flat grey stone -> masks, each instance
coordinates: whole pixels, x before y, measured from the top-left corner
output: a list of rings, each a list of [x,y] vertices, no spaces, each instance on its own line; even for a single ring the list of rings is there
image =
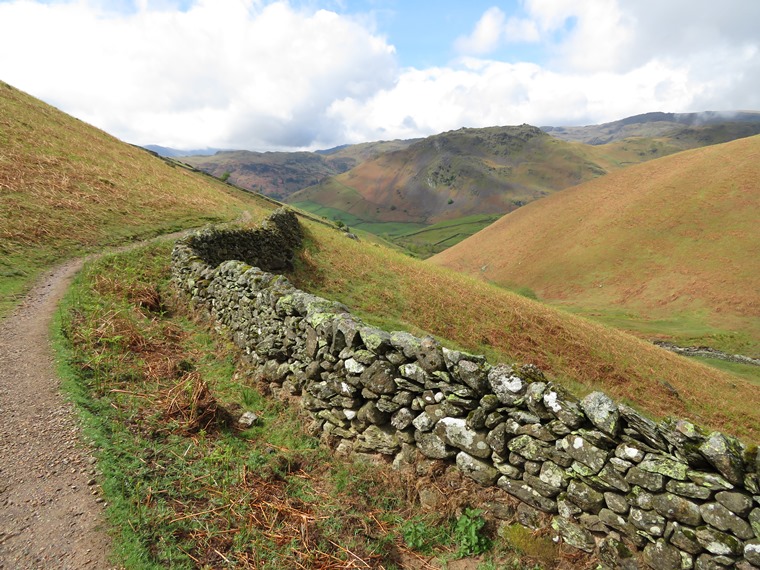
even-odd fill
[[[487,486],[493,485],[500,475],[499,471],[490,463],[477,459],[460,450],[456,457],[456,465],[464,474],[482,485]]]
[[[589,419],[598,429],[611,436],[616,435],[619,429],[619,422],[620,416],[617,405],[613,402],[611,398],[602,392],[594,392],[584,397],[580,404],[581,408]]]
[[[584,551],[590,553],[595,550],[596,544],[594,537],[590,532],[569,519],[559,516],[552,519],[552,527],[566,543],[573,547]]]
[[[424,432],[416,430],[414,435],[418,448],[422,454],[431,459],[441,459],[452,458],[457,454],[458,450],[448,447],[444,441],[432,432]]]
[[[757,566],[760,566],[760,539],[754,539],[745,543],[743,551],[743,555],[748,562]]]
[[[662,538],[653,543],[647,544],[644,550],[643,557],[644,562],[653,569],[660,570],[681,570],[682,557],[678,549],[664,541]]]
[[[462,450],[475,457],[483,459],[490,458],[492,451],[486,440],[487,433],[473,430],[467,427],[465,418],[453,418],[445,417],[438,421],[433,432],[447,444]]]
[[[686,480],[689,469],[688,465],[666,456],[654,454],[647,454],[642,462],[637,466],[642,470],[652,473],[658,473],[671,479]]]
[[[626,473],[625,481],[632,485],[643,487],[651,491],[658,492],[664,490],[665,480],[661,474],[644,471],[635,466]]]
[[[730,535],[710,527],[703,526],[696,529],[696,534],[698,542],[709,552],[716,555],[736,556],[742,554],[743,550],[743,545],[738,539]]]
[[[647,511],[632,507],[628,516],[628,520],[637,528],[652,536],[657,537],[662,536],[665,531],[666,519],[653,511]]]
[[[743,493],[724,491],[716,493],[715,500],[727,508],[727,509],[741,517],[746,517],[751,511],[753,504],[752,497]]]
[[[652,503],[654,508],[658,513],[667,518],[672,520],[676,520],[687,525],[694,526],[701,524],[702,518],[699,506],[695,503],[687,499],[671,493],[666,493],[654,496]]]
[[[567,498],[578,506],[584,511],[597,515],[604,505],[604,498],[601,492],[596,491],[581,481],[571,480],[567,489]]]
[[[695,528],[688,527],[674,521],[669,521],[666,527],[666,536],[669,536],[669,541],[676,547],[693,555],[697,555],[703,551],[703,548],[697,539]]]
[[[741,443],[735,438],[714,431],[699,448],[699,452],[729,481],[735,485],[742,485],[744,477],[744,465],[742,457],[744,449]]]
[[[749,523],[745,520],[729,510],[720,503],[707,503],[699,507],[702,517],[706,523],[720,530],[730,532],[740,539],[746,540],[754,538],[754,533]]]
[[[553,513],[557,513],[557,505],[555,501],[545,497],[538,493],[523,481],[516,481],[503,476],[497,480],[497,485],[508,493],[512,495],[531,506],[544,512]]]
[[[512,367],[505,364],[499,364],[491,369],[488,373],[487,378],[489,384],[493,392],[498,398],[501,403],[508,405],[512,405],[521,400],[524,395],[527,388],[527,383],[514,373]]]
[[[597,447],[596,447],[580,436],[571,434],[562,440],[562,449],[571,457],[587,466],[596,474],[603,468],[610,453]]]

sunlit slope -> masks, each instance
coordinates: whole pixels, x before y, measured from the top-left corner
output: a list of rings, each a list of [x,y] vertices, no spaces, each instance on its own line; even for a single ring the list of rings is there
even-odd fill
[[[749,348],[757,351],[760,339],[760,137],[756,136],[724,144],[688,151],[632,167],[553,195],[511,213],[484,230],[431,259],[432,263],[463,271],[498,284],[533,288],[540,298],[588,309],[622,309],[646,319],[666,319],[676,315],[687,316],[727,332],[738,331],[751,339]]]
[[[79,252],[209,221],[235,218],[245,209],[256,208],[257,199],[203,176],[169,164],[143,150],[124,143],[0,81],[0,315],[12,304],[13,298],[23,290],[42,268]]]

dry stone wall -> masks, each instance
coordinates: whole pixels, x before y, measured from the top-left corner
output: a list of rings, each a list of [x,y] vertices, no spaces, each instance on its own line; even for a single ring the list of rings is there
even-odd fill
[[[447,349],[431,338],[419,338],[404,332],[387,332],[364,324],[342,305],[296,289],[284,276],[271,273],[289,266],[303,236],[294,213],[279,209],[260,229],[248,232],[206,230],[178,241],[172,255],[174,283],[229,331],[234,341],[275,388],[297,396],[321,427],[344,450],[392,455],[396,464],[411,463],[417,455],[454,462],[463,473],[485,486],[494,485],[536,509],[553,514],[553,527],[568,544],[597,555],[610,568],[652,567],[661,570],[741,568],[760,568],[760,456],[757,449],[718,432],[707,432],[687,420],[671,419],[658,423],[597,391],[580,400],[546,378],[536,367],[488,363],[484,357]]]

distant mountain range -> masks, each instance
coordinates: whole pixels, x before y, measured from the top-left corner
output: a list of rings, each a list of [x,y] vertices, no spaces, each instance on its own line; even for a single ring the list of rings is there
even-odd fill
[[[222,149],[211,148],[190,150],[182,150],[156,145],[145,145],[142,147],[157,154],[162,157],[169,158],[188,156],[204,155],[209,156],[221,151]]]
[[[178,156],[177,159],[217,177],[225,176],[232,184],[282,200],[305,187],[316,184],[327,178],[344,172],[367,160],[386,152],[405,148],[415,141],[381,141],[377,142],[342,146],[314,152],[265,152],[239,151],[219,151],[209,156]]]
[[[544,131],[560,139],[572,142],[580,142],[593,145],[606,144],[631,137],[664,137],[672,139],[693,139],[700,143],[694,146],[703,146],[725,142],[760,133],[760,112],[742,111],[734,111],[720,112],[708,111],[700,113],[673,113],[655,112],[637,115],[616,121],[599,125],[564,127],[541,127]]]

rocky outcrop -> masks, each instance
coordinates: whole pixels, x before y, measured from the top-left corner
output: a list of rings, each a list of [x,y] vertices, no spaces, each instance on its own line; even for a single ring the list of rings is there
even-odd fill
[[[687,420],[655,421],[597,391],[580,400],[546,378],[535,368],[488,363],[483,357],[447,349],[431,338],[418,338],[404,332],[388,332],[366,325],[344,306],[294,288],[285,277],[268,272],[288,266],[302,237],[296,218],[291,212],[278,211],[263,227],[244,237],[244,232],[205,231],[179,241],[172,254],[173,280],[195,305],[211,314],[227,331],[275,392],[299,396],[302,407],[311,413],[320,431],[344,450],[381,453],[407,463],[412,449],[425,457],[450,461],[481,485],[495,485],[534,508],[555,515],[554,529],[568,544],[597,553],[607,566],[633,568],[639,563],[655,568],[754,568],[760,561],[760,456],[757,449],[718,432],[708,433]],[[242,260],[223,259],[233,254]]]

